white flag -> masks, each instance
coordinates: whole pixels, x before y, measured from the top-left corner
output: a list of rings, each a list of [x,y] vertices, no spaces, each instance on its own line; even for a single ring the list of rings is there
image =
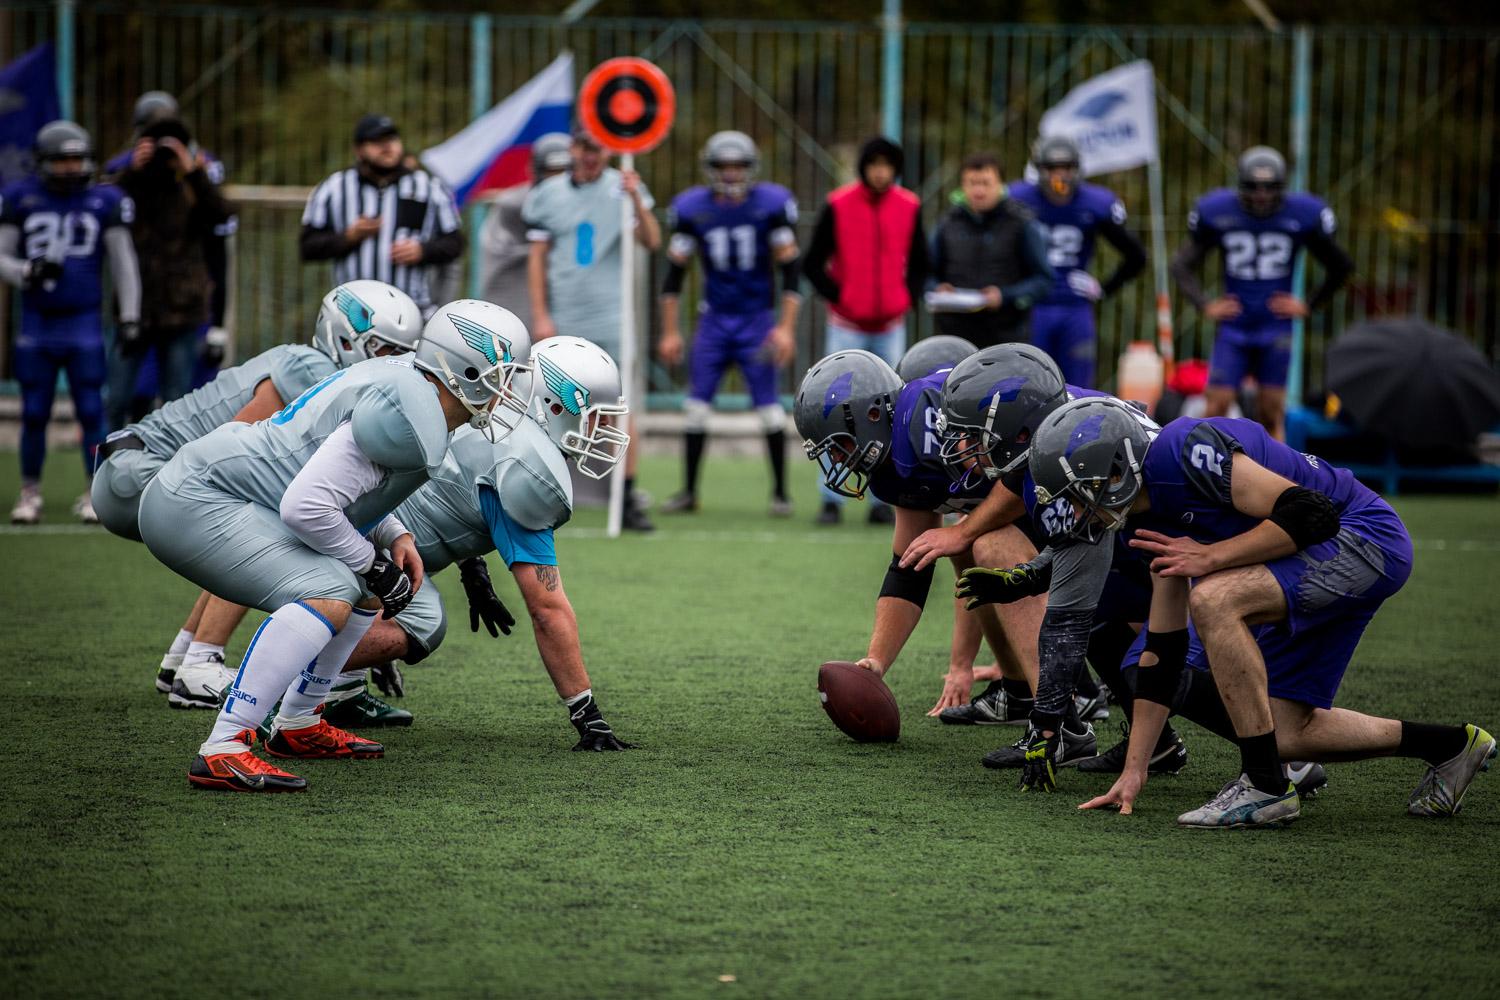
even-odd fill
[[[1158,146],[1153,67],[1149,61],[1142,60],[1125,64],[1089,80],[1071,90],[1062,101],[1042,116],[1039,131],[1041,137],[1064,136],[1073,139],[1080,148],[1082,175],[1089,176],[1134,168],[1158,160]]]

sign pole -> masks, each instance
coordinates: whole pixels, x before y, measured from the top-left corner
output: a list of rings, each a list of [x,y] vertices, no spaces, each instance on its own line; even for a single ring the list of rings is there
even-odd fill
[[[622,192],[620,241],[621,263],[620,273],[621,333],[619,362],[623,393],[634,416],[637,396],[635,382],[635,251],[635,217],[633,200]],[[607,536],[613,538],[621,535],[625,500],[626,461],[622,460],[615,467],[611,475],[607,529]],[[634,153],[624,153],[620,159],[621,172],[634,170]],[[632,440],[630,447],[640,447],[639,441]]]
[[[1165,374],[1170,378],[1175,359],[1174,335],[1168,283],[1168,272],[1160,159],[1159,155],[1148,162],[1147,166],[1151,205],[1152,250],[1156,299],[1157,346],[1164,362]]]

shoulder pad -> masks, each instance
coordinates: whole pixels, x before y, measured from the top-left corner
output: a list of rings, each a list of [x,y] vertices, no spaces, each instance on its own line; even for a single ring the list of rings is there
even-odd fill
[[[281,345],[269,351],[268,376],[283,402],[290,402],[314,384],[337,370],[335,364],[322,352],[304,345]]]
[[[1238,441],[1208,420],[1201,420],[1189,429],[1184,437],[1179,453],[1179,459],[1185,481],[1202,495],[1226,504],[1232,504],[1231,487],[1232,455],[1243,448]]]
[[[571,518],[573,504],[572,483],[565,459],[540,426],[530,422],[523,422],[514,432],[493,446],[491,467],[475,479],[494,488],[507,514],[520,525],[533,531],[560,527]]]
[[[447,450],[449,436],[445,419],[434,387],[408,365],[391,364],[384,376],[364,386],[350,416],[355,442],[367,458],[376,464],[395,471],[434,469],[440,465]]]

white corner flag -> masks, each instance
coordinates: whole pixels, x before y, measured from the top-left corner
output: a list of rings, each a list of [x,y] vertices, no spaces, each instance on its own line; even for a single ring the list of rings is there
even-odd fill
[[[1082,159],[1081,167],[1084,177],[1124,170],[1155,162],[1159,159],[1153,66],[1149,61],[1141,60],[1125,64],[1092,78],[1070,91],[1061,102],[1043,115],[1039,129],[1040,137],[1065,136],[1078,143]]]

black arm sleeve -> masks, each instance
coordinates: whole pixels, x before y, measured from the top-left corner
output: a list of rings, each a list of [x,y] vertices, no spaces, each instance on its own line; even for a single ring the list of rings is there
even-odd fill
[[[1147,262],[1147,254],[1143,245],[1133,232],[1111,219],[1101,219],[1098,225],[1098,233],[1121,253],[1122,259],[1118,266],[1101,285],[1103,297],[1107,297],[1113,294],[1143,271]]]
[[[463,253],[466,241],[461,228],[448,233],[436,233],[429,239],[422,243],[423,251],[422,263],[428,265],[441,265],[455,260]]]
[[[930,269],[928,257],[927,240],[919,217],[914,221],[906,272],[906,283],[913,308],[922,301],[922,296]]]
[[[1207,305],[1209,300],[1199,279],[1198,270],[1207,256],[1208,246],[1196,240],[1190,239],[1180,247],[1170,263],[1170,272],[1179,289],[1200,311]]]
[[[1053,717],[1060,719],[1066,711],[1085,661],[1089,638],[1095,615],[1113,560],[1113,544],[1095,544],[1076,543],[1053,549],[1051,590],[1038,641],[1039,673],[1035,710],[1043,729],[1052,728]]]
[[[1324,306],[1347,280],[1354,270],[1354,263],[1345,251],[1327,234],[1316,228],[1307,233],[1305,243],[1307,249],[1322,265],[1325,271],[1324,280],[1307,301],[1309,309],[1316,310]]]
[[[828,274],[826,268],[834,250],[834,224],[832,208],[826,205],[818,217],[812,240],[802,262],[803,274],[816,291],[830,302],[837,303],[840,297],[840,287]]]
[[[780,264],[781,278],[781,294],[801,297],[802,293],[801,282],[801,263],[795,258]]]
[[[212,232],[204,241],[204,256],[213,284],[213,290],[210,303],[210,325],[223,327],[225,323],[225,314],[227,303],[227,289],[228,275],[227,236]]]
[[[676,296],[680,295],[686,276],[686,268],[669,257],[667,261],[667,268],[661,291],[661,296]]]
[[[299,241],[299,250],[302,261],[307,262],[336,259],[346,255],[355,247],[345,237],[343,233],[331,228],[316,228],[305,224],[301,230]]]

